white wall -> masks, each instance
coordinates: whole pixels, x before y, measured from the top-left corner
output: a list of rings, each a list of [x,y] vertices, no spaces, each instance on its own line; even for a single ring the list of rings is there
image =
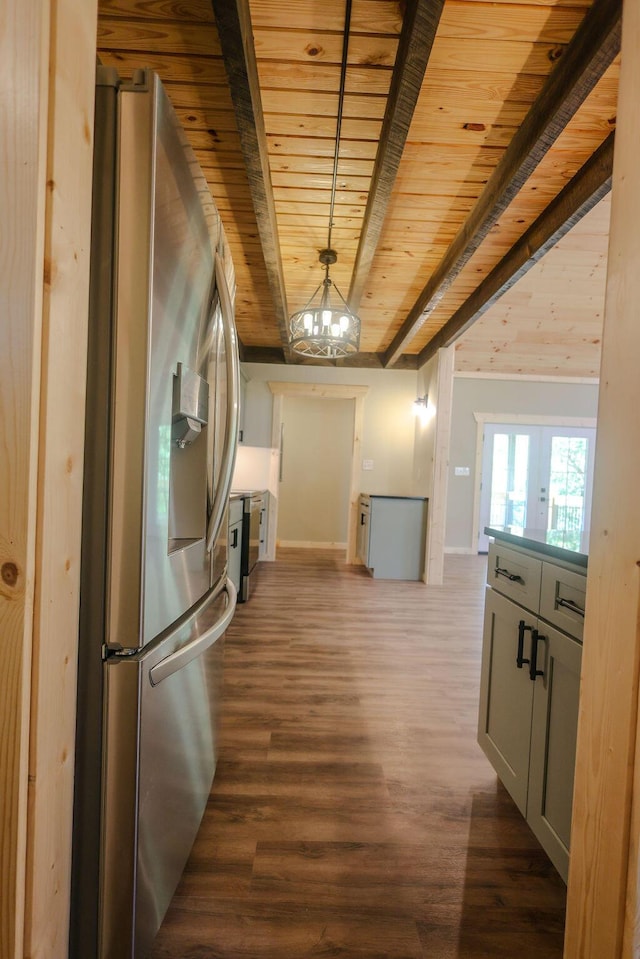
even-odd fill
[[[446,537],[446,549],[474,549],[477,544],[472,543],[477,425],[473,413],[518,414],[595,418],[597,414],[598,387],[595,383],[545,382],[522,379],[497,379],[456,376],[454,380],[452,425],[450,450]],[[470,476],[454,476],[455,466],[470,467]]]
[[[279,450],[262,447],[249,447],[241,444],[237,450],[235,466],[232,481],[231,489],[236,491],[249,490],[267,490],[274,495],[278,495],[279,454]]]
[[[349,515],[349,502],[355,405],[354,400],[329,398],[286,397],[283,406],[283,438],[277,536],[282,545],[310,544],[339,545],[346,547]]]
[[[360,489],[364,492],[393,495],[415,495],[414,480],[414,455],[415,417],[412,410],[418,387],[417,373],[413,371],[362,369],[342,369],[296,365],[243,364],[243,372],[246,377],[244,424],[244,441],[251,446],[270,446],[273,398],[267,382],[296,382],[368,386],[369,390],[364,402],[364,424],[362,440],[362,461],[373,461],[373,469],[360,472]],[[287,403],[297,400],[288,398]]]

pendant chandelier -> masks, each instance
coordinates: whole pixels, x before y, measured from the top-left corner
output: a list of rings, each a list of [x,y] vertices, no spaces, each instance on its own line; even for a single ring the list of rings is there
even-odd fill
[[[328,229],[327,246],[320,252],[319,259],[325,270],[325,277],[305,306],[291,316],[289,322],[290,346],[297,353],[312,357],[333,359],[357,353],[359,349],[361,321],[349,308],[344,298],[329,275],[329,267],[337,261],[337,253],[331,247],[331,239],[336,193],[341,127],[343,110],[351,13],[351,0],[347,0],[346,5],[337,122]]]
[[[336,358],[356,353],[359,347],[360,319],[352,313],[342,295],[329,276],[329,266],[337,261],[337,254],[329,248],[321,251],[319,258],[325,269],[325,278],[304,308],[290,316],[290,343],[293,350],[304,355],[319,357]],[[335,295],[332,300],[332,288]]]

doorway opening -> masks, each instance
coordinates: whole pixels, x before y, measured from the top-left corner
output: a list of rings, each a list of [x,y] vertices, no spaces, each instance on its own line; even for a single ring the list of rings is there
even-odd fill
[[[271,446],[275,448],[281,448],[284,404],[285,398],[345,399],[354,400],[353,431],[350,462],[346,562],[352,565],[355,561],[355,541],[359,488],[361,444],[364,416],[364,402],[369,386],[275,382],[269,382],[269,387],[274,397],[273,406]],[[269,507],[267,557],[275,560],[276,546],[276,533],[278,525],[278,499],[274,496],[269,496]]]
[[[283,547],[329,548],[346,552],[349,517],[349,484],[353,439],[353,400],[298,397],[284,401],[280,453],[280,472],[278,488],[278,518],[277,541]]]

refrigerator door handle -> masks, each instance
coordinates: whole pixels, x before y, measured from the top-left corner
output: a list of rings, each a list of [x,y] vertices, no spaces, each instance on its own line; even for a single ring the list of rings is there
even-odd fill
[[[219,619],[201,635],[183,647],[166,657],[150,669],[149,675],[152,686],[156,686],[165,679],[177,672],[212,646],[222,635],[226,630],[233,617],[237,601],[237,595],[235,587],[229,579],[224,587],[229,597],[225,610]]]
[[[215,269],[216,283],[220,299],[223,332],[226,344],[227,400],[225,447],[222,460],[219,480],[210,514],[207,533],[207,551],[211,551],[218,534],[231,487],[237,446],[239,395],[239,361],[237,339],[233,317],[233,309],[224,271],[223,260],[216,251],[215,260]]]

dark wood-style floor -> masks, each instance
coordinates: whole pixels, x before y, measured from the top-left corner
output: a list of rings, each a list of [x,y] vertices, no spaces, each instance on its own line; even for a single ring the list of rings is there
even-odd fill
[[[481,557],[448,556],[444,587],[373,580],[360,567],[346,567],[335,553],[283,550],[275,564],[261,564],[255,594],[238,612],[226,637],[224,714],[220,759],[213,791],[193,853],[152,953],[152,959],[484,959],[561,959],[566,889],[477,745],[476,734],[485,562]]]

